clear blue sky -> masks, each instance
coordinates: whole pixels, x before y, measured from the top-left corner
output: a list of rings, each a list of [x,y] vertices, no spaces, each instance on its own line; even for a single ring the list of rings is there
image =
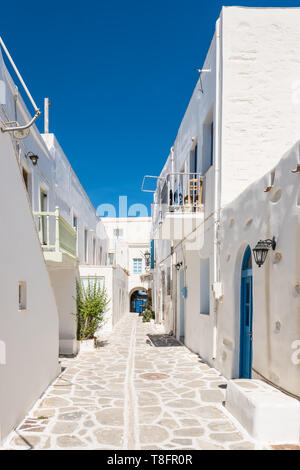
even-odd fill
[[[129,204],[142,203],[149,205],[152,201],[152,196],[140,192],[143,175],[147,174],[158,175],[168,155],[198,76],[193,67],[203,64],[223,2],[215,1],[205,3],[199,0],[126,0],[90,0],[70,2],[65,0],[46,2],[17,0],[1,2],[0,32],[39,106],[43,107],[43,98],[48,95],[52,102],[50,125],[95,206],[104,203],[116,204],[120,195],[128,195]],[[249,1],[227,2],[224,5],[259,6],[300,6],[300,2],[273,1],[261,2]],[[42,131],[43,117],[38,124]]]

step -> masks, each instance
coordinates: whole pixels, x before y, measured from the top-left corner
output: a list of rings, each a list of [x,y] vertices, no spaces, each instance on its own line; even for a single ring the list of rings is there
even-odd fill
[[[247,431],[251,437],[262,442],[277,444],[300,444],[300,402],[290,397],[264,382],[259,380],[242,380],[231,380],[228,384],[226,399],[226,408],[239,422]]]

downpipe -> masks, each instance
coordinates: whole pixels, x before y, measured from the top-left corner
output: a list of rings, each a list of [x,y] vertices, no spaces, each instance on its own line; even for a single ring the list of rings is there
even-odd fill
[[[220,51],[221,47],[220,30],[220,20],[218,20],[216,24],[216,102],[215,133],[215,169],[214,214],[214,257],[213,261],[214,275],[214,287],[220,282],[220,250],[219,241],[220,219],[221,193],[221,143],[220,141],[221,137],[220,132],[221,110],[221,80],[220,76],[221,68],[220,63],[221,55]],[[212,359],[216,361],[217,355],[217,351],[218,331],[217,327],[218,319],[218,306],[219,302],[216,297],[216,293],[214,288],[214,314],[213,339],[213,355]]]
[[[177,289],[176,287],[175,299],[172,298],[172,324],[173,322],[172,328],[175,335],[177,334]],[[175,164],[174,147],[172,147],[171,150],[171,173],[172,171],[171,183],[172,199],[174,196],[174,184]],[[175,265],[174,259],[175,255],[174,250],[174,242],[172,239],[171,244],[171,263],[172,287],[173,285],[172,292],[173,296],[174,294],[174,284],[175,286],[174,277],[174,263]],[[170,194],[167,196],[170,197]],[[177,284],[177,280],[176,278],[176,282]]]

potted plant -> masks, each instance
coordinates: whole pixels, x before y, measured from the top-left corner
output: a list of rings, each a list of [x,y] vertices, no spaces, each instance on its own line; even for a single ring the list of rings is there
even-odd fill
[[[152,309],[152,299],[150,295],[148,295],[148,298],[146,304],[145,309],[143,313],[143,322],[146,323],[150,323],[148,322],[154,323],[155,318],[155,314]]]
[[[77,338],[80,343],[80,351],[92,351],[95,347],[96,340],[95,335],[104,322],[104,313],[109,302],[106,290],[102,288],[99,280],[94,278],[89,278],[87,286],[84,286],[81,280],[77,280]]]

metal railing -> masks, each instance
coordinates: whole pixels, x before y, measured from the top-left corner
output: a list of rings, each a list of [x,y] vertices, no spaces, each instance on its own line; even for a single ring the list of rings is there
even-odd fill
[[[165,182],[161,189],[160,199],[162,206],[166,206],[168,211],[173,212],[196,212],[203,209],[204,200],[203,196],[204,178],[200,173],[172,173],[167,175]]]
[[[73,228],[60,216],[59,207],[56,207],[55,212],[33,212],[33,214],[37,219],[39,236],[42,247],[44,251],[61,253],[62,252],[66,253],[75,259],[77,256],[77,231]]]

